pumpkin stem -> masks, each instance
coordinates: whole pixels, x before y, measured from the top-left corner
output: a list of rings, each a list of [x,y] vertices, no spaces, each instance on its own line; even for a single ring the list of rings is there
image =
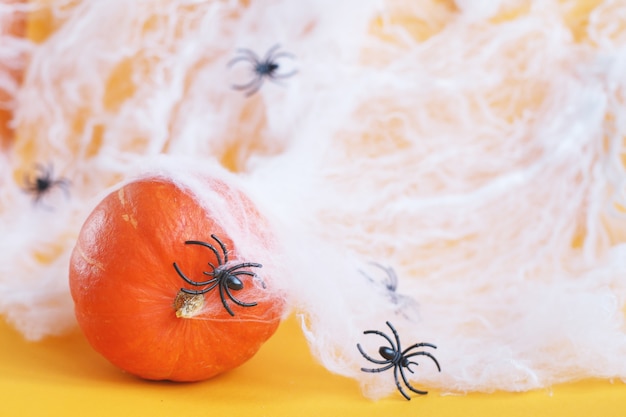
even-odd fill
[[[181,318],[192,318],[200,312],[204,305],[204,294],[190,294],[179,290],[174,300],[173,307],[176,312],[176,317]]]

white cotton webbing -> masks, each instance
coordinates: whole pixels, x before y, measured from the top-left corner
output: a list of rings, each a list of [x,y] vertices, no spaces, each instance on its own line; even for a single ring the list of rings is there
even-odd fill
[[[21,135],[1,166],[0,312],[31,340],[62,332],[75,326],[67,282],[67,261],[81,223],[99,199],[126,180],[155,172],[170,175],[202,195],[199,179],[204,175],[223,177],[245,190],[268,218],[282,248],[267,254],[279,275],[275,279],[300,319],[314,355],[331,371],[360,380],[366,395],[376,398],[395,390],[392,375],[363,373],[361,367],[375,367],[356,350],[357,342],[374,357],[384,340],[363,330],[388,331],[386,320],[398,329],[404,348],[416,342],[433,342],[441,373],[425,358],[409,377],[416,387],[452,392],[532,389],[588,377],[626,379],[626,329],[624,322],[626,287],[626,176],[623,159],[626,130],[626,3],[606,0],[592,10],[582,39],[575,38],[565,17],[576,1],[532,1],[524,9],[515,1],[458,0],[448,8],[431,1],[251,2],[247,7],[234,2],[84,0],[79,2],[52,2],[50,10],[59,28],[44,42],[32,46],[23,85],[16,92],[15,124]],[[236,80],[226,64],[242,46],[261,54],[277,43],[296,57],[282,61],[299,72],[279,85],[268,82],[250,99],[230,88]],[[51,163],[55,174],[72,180],[69,200],[57,189],[45,200],[54,210],[36,209],[20,184],[34,162]],[[411,22],[429,25],[430,36],[416,35]],[[493,18],[505,9],[520,10],[514,19]],[[397,291],[389,292],[389,268],[398,276]],[[239,246],[248,247],[244,233]]]

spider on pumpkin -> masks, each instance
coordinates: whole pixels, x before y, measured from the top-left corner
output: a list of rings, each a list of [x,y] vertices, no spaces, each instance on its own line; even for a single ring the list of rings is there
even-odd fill
[[[235,315],[227,302],[226,297],[236,304],[243,307],[252,307],[258,304],[255,302],[244,302],[236,298],[231,291],[238,291],[244,288],[243,282],[237,277],[243,275],[257,277],[254,272],[240,269],[253,267],[260,268],[263,266],[258,263],[248,262],[240,263],[233,266],[227,266],[229,261],[228,256],[228,252],[225,245],[217,236],[212,234],[211,238],[217,242],[223,252],[221,256],[219,252],[212,244],[206,242],[193,240],[185,241],[185,244],[192,245],[199,245],[210,249],[215,255],[217,259],[217,266],[210,263],[211,271],[203,271],[203,273],[213,278],[205,281],[194,281],[186,276],[180,269],[176,262],[172,264],[180,277],[186,282],[196,287],[207,286],[206,288],[200,290],[196,290],[181,288],[182,292],[193,295],[204,294],[218,286],[221,300],[224,307],[232,317]]]
[[[252,80],[244,84],[235,84],[231,87],[236,90],[247,91],[245,95],[248,97],[256,93],[262,86],[264,79],[267,79],[278,84],[278,80],[285,79],[290,77],[297,73],[297,69],[289,72],[281,74],[277,73],[280,66],[276,60],[283,57],[294,58],[293,54],[286,52],[278,52],[281,46],[277,44],[268,50],[264,57],[260,58],[256,53],[249,49],[238,49],[238,56],[231,60],[227,65],[230,67],[239,62],[244,61],[251,64],[254,77]]]
[[[380,346],[379,353],[385,360],[375,359],[368,355],[362,348],[360,344],[356,344],[358,349],[364,358],[373,363],[384,366],[377,368],[361,368],[362,372],[377,373],[393,368],[395,383],[399,391],[407,400],[411,399],[402,387],[398,378],[399,373],[405,386],[411,391],[421,395],[427,394],[429,392],[416,389],[409,382],[405,374],[405,369],[412,373],[411,365],[418,366],[418,363],[410,359],[417,356],[427,356],[434,362],[440,373],[442,369],[434,356],[428,352],[422,351],[411,352],[421,347],[428,347],[436,349],[435,345],[428,343],[416,343],[407,348],[402,350],[398,333],[389,321],[386,323],[393,333],[395,340],[395,344],[390,337],[378,330],[370,330],[364,331],[364,334],[376,334],[381,336],[389,342],[390,346]]]
[[[51,208],[43,204],[42,200],[45,195],[49,194],[52,189],[56,187],[61,189],[68,198],[69,196],[69,191],[70,181],[65,178],[54,179],[52,163],[47,167],[39,163],[35,164],[35,173],[34,177],[27,174],[24,175],[24,185],[23,190],[34,195],[33,201],[35,205],[39,205],[46,208]]]

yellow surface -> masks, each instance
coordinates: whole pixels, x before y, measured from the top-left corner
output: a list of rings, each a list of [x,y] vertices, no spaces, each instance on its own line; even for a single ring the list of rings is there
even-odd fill
[[[407,402],[396,391],[386,399],[374,402],[362,397],[356,382],[330,373],[314,361],[293,318],[282,324],[276,334],[252,360],[232,372],[202,383],[182,384],[146,382],[122,373],[93,351],[80,333],[36,343],[27,342],[0,319],[0,416],[170,416],[174,417],[209,416],[317,416],[465,416],[626,416],[626,385],[607,381],[586,381],[528,393],[471,394],[464,396],[442,396],[432,390],[429,395]],[[424,22],[402,20],[401,2],[389,1],[399,8],[396,23],[406,25],[417,39],[424,39],[445,25],[446,10],[453,12],[453,2],[445,0],[432,0],[433,9],[442,20]],[[568,7],[565,18],[576,40],[585,43],[584,31],[589,12],[598,2],[594,0],[579,0],[574,7]],[[27,37],[37,42],[43,41],[56,28],[51,16],[43,12],[30,17]],[[115,72],[107,104],[115,105],[133,91]],[[23,127],[16,148],[31,158],[35,146],[29,141],[28,127]],[[504,10],[501,18],[513,18],[526,10]],[[97,131],[94,135],[94,153],[98,146],[103,132]],[[379,378],[386,378],[393,385],[392,375],[382,373]],[[121,63],[118,73],[128,73],[123,68],[130,63]],[[372,31],[377,32],[377,22],[373,22]],[[246,112],[241,119],[251,119]],[[43,4],[50,0],[36,0]]]
[[[0,417],[32,416],[170,416],[174,417],[211,416],[233,417],[328,416],[464,416],[626,416],[626,386],[620,382],[586,381],[528,393],[471,394],[463,396],[442,396],[436,392],[407,401],[396,392],[382,400],[374,402],[363,397],[355,381],[331,374],[313,360],[295,319],[291,318],[282,324],[278,331],[254,358],[239,368],[209,381],[186,384],[143,381],[119,371],[92,350],[80,333],[36,343],[24,341],[20,335],[4,323],[0,324]],[[392,375],[381,373],[379,377],[388,379],[393,385]]]

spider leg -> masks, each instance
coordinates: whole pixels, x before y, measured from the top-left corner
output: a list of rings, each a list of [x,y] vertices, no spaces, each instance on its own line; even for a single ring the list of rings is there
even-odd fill
[[[437,349],[437,346],[434,345],[429,343],[417,343],[410,346],[402,351],[402,356],[406,356],[409,357],[413,355],[406,355],[409,354],[411,350],[422,347],[427,347]]]
[[[46,166],[40,163],[35,163],[35,170],[41,174],[42,174],[42,176],[46,178],[50,178],[52,176],[53,172],[53,167],[51,163],[50,163]]]
[[[357,344],[357,347],[360,352],[364,358],[373,363],[379,364],[382,365],[387,364],[391,361],[387,360],[384,360],[376,359],[368,355],[362,348],[360,344]],[[384,369],[383,370],[389,369],[388,367]],[[373,371],[367,371],[370,372],[375,372]],[[390,365],[391,366],[394,364]]]
[[[226,247],[224,243],[214,234],[213,235],[212,233],[211,238],[217,242],[222,250],[224,258],[223,264],[224,262],[224,264],[228,262],[228,252]],[[220,266],[222,263],[223,262],[219,262]]]
[[[377,330],[368,330],[363,332],[365,333],[363,334],[376,334],[381,336],[385,338],[389,343],[392,349],[396,351],[399,351],[399,345],[397,349],[396,346],[390,338],[385,334]]]
[[[212,269],[212,271],[211,272],[205,271],[203,271],[203,274],[211,276],[215,276],[215,274],[216,266],[209,262],[208,264]]]
[[[262,278],[261,278],[253,272],[249,271],[239,271],[235,272],[231,272],[231,274],[235,276],[244,275],[250,276],[260,282],[263,289],[266,289],[266,285]]]
[[[244,61],[248,62],[254,65],[256,61],[254,58],[247,56],[240,56],[232,59],[227,63],[227,66],[230,67],[234,66],[235,64],[239,62]]]
[[[428,347],[432,348],[437,349],[437,346],[430,343],[417,343],[413,345],[412,345],[404,350],[402,353],[404,354],[409,352],[410,350],[421,347]]]
[[[421,352],[417,352],[404,356],[404,352],[402,356],[406,359],[416,356],[426,356],[430,358],[435,364],[439,372],[441,372],[441,368],[439,363],[435,357],[431,354],[428,352],[419,351]],[[409,364],[413,363],[417,365],[417,363],[413,362],[409,362]]]
[[[406,399],[410,401],[411,400],[410,396],[406,393],[402,387],[398,378],[398,367],[397,365],[394,369],[394,375],[395,383],[399,391],[405,398]],[[405,384],[410,390],[416,392],[412,388],[408,383],[402,371],[402,368],[400,368],[400,373],[403,380]]]
[[[242,275],[246,275],[253,278],[254,280],[262,282],[261,283],[261,287],[264,289],[268,288],[265,284],[265,280],[264,282],[263,279],[253,272],[249,271],[240,271],[238,272],[234,272],[231,274],[235,276]]]
[[[234,313],[228,305],[226,301],[226,299],[224,295],[224,288],[226,287],[225,282],[221,282],[219,286],[219,291],[221,300],[224,307],[231,316],[232,316],[236,315]]]
[[[43,194],[44,193],[40,193],[36,191],[38,190],[33,190],[38,193],[35,196],[33,200],[33,204],[35,205],[39,205],[45,208],[49,208],[42,202]]]
[[[182,271],[176,263],[174,261],[173,265],[175,269],[178,274],[183,280],[191,285],[196,286],[201,286],[213,284],[217,281],[217,277],[207,281],[194,281],[187,277]],[[214,288],[215,284],[213,286],[205,290],[204,292],[206,292],[213,288]]]
[[[296,70],[294,70],[290,72],[285,74],[273,74],[270,76],[268,78],[276,83],[278,83],[279,80],[285,79],[291,77],[297,73],[298,71]]]
[[[226,272],[231,273],[236,270],[239,269],[243,268],[254,267],[261,268],[263,264],[249,262],[245,262],[234,266],[226,270]],[[239,271],[242,272],[246,272],[244,271]]]
[[[395,339],[397,343],[397,349],[393,349],[399,352],[401,351],[401,346],[399,336],[396,330],[392,325],[391,323],[387,321],[386,323],[387,325],[392,331],[394,335]],[[392,343],[392,347],[394,346]]]
[[[393,268],[388,268],[384,266],[377,262],[370,262],[368,263],[382,270],[389,276],[389,270]],[[363,270],[359,270],[360,273],[369,281],[373,283],[377,282],[370,276],[365,272]],[[394,288],[390,288],[389,284],[385,283],[385,287],[386,289],[392,291],[396,289]]]
[[[194,290],[185,288],[181,288],[180,291],[181,291],[188,294],[196,295],[205,294],[217,286],[217,284],[213,284],[213,285],[207,288],[200,290]]]
[[[254,78],[249,82],[245,84],[232,84],[231,87],[236,90],[240,91],[247,90],[251,90],[245,95],[248,96],[254,94],[261,87],[262,83],[262,77],[258,76]]]
[[[390,291],[395,292],[397,289],[398,283],[398,279],[394,269],[390,267],[385,267],[381,265],[380,267],[384,270],[387,275],[388,280],[387,281],[386,288]]]
[[[263,289],[266,289],[266,285],[262,278],[258,277],[258,275],[256,275],[256,273],[249,271],[239,271],[237,272],[232,272],[231,274],[235,276],[244,275],[250,276],[257,280],[258,282],[259,280]]]
[[[255,85],[244,95],[247,97],[249,97],[257,93],[263,84],[263,77],[258,77],[256,80],[256,85]]]
[[[416,373],[409,367],[412,365],[418,366],[420,365],[416,362],[410,361],[405,362],[407,363],[403,363],[403,366],[407,369],[413,374]]]
[[[228,296],[232,301],[241,306],[246,307],[252,307],[257,305],[257,303],[256,302],[252,302],[250,303],[239,300],[232,294],[230,289],[229,287],[225,285],[224,288]]]
[[[190,285],[199,286],[210,285],[206,288],[204,288],[200,290],[195,290],[183,288],[180,289],[184,292],[186,292],[192,294],[201,294],[206,293],[215,288],[218,284],[217,280],[210,280],[212,281],[200,282],[195,282]]]
[[[280,58],[288,58],[293,59],[296,57],[292,54],[287,52],[282,52],[269,57],[268,57],[266,62],[271,62],[276,64],[278,69],[279,65],[276,61]],[[292,72],[281,74],[274,74],[269,78],[279,79],[283,79],[288,78],[294,75],[299,71],[295,69],[291,71]]]
[[[68,179],[64,178],[60,178],[60,179],[54,181],[53,183],[54,185],[63,186],[67,186],[71,185],[71,183]]]
[[[393,367],[395,365],[393,363],[381,368],[361,368],[361,371],[371,373],[378,373],[383,372]]]
[[[393,304],[397,305],[396,314],[400,315],[412,321],[415,321],[415,319],[419,314],[419,307],[417,301],[411,297],[401,294],[394,292],[390,292],[389,296]]]
[[[417,394],[424,395],[428,394],[428,391],[423,391],[416,388],[412,385],[410,384],[408,379],[406,379],[406,375],[404,375],[404,370],[401,366],[400,369],[400,374],[402,377],[402,381],[404,381],[404,385],[406,385],[406,387],[412,391]],[[398,379],[398,368],[395,369],[396,377],[396,382],[398,382],[398,386],[400,386]],[[400,392],[405,393],[400,388]],[[408,399],[410,399],[405,395],[404,397]]]
[[[238,48],[237,51],[240,55],[241,54],[247,55],[248,59],[249,59],[255,62],[259,62],[260,60],[259,56],[253,51],[251,49],[245,48]]]
[[[186,243],[184,244],[190,244],[203,246],[211,250],[216,256],[218,262],[218,266],[223,264],[222,259],[216,248],[212,245],[206,242],[201,241],[189,240],[184,242]]]
[[[46,204],[45,204],[43,200],[45,192],[41,192],[40,193],[38,189],[34,190],[36,194],[33,200],[34,205],[49,211],[54,211],[53,207]]]
[[[227,273],[237,276],[240,275],[245,275],[249,276],[254,277],[258,276],[253,272],[251,271],[242,271],[232,272],[232,271]]]
[[[291,53],[287,52],[281,52],[271,56],[270,58],[274,61],[279,58],[286,58],[295,59],[295,55]]]
[[[370,276],[364,271],[360,269],[358,271],[370,282],[375,283],[374,279]]]
[[[276,52],[279,48],[280,50],[280,44],[276,44],[270,48],[266,53],[263,58],[262,62],[270,62],[274,60],[274,59],[278,56],[273,54]]]
[[[62,179],[55,180],[52,184],[53,186],[57,186],[62,189],[67,199],[70,195],[69,192],[69,186],[71,185],[70,181],[64,178],[60,178]]]

